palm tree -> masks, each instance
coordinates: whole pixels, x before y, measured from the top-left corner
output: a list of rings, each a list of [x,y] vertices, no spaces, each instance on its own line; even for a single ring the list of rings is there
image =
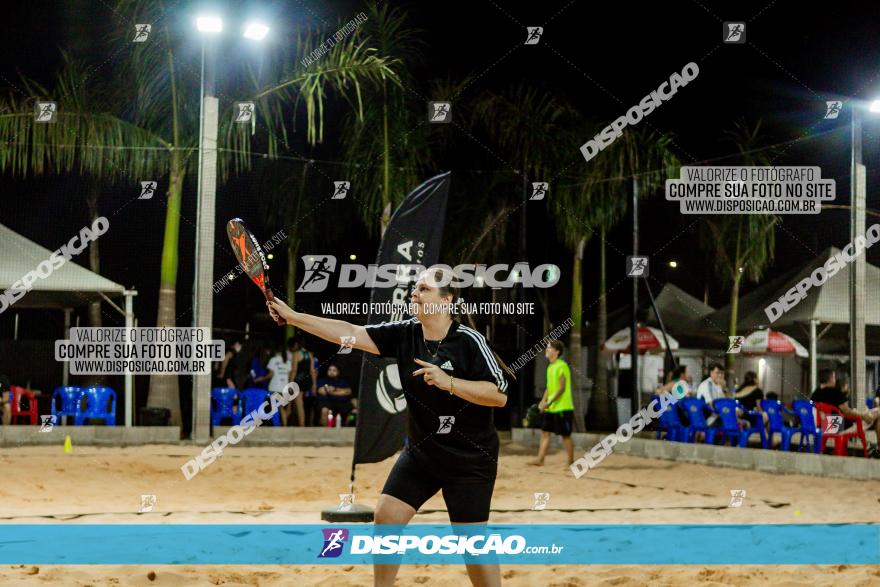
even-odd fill
[[[170,154],[168,201],[160,278],[160,293],[157,326],[174,326],[180,210],[184,178],[194,170],[194,158],[181,156],[180,146],[192,147],[197,144],[196,108],[186,108],[187,104],[197,104],[197,86],[185,83],[194,76],[183,76],[175,68],[174,46],[180,39],[172,39],[172,28],[164,25],[160,13],[163,7],[135,0],[120,2],[132,6],[119,12],[139,14],[140,22],[160,23],[151,33],[165,39],[165,43],[143,43],[133,54],[128,72],[134,82],[141,122],[146,126],[162,128],[175,147]],[[387,65],[372,50],[348,37],[315,63],[306,65],[294,57],[309,54],[328,34],[323,29],[298,30],[292,44],[277,47],[268,60],[277,65],[277,80],[264,87],[256,87],[260,81],[252,75],[241,87],[226,88],[224,94],[254,101],[258,119],[269,130],[261,139],[268,155],[272,158],[284,148],[289,148],[283,108],[304,106],[307,140],[311,145],[323,139],[323,112],[329,93],[334,92],[360,107],[361,84],[365,81],[374,81],[387,75]],[[240,172],[251,168],[251,134],[241,125],[234,125],[230,116],[220,117],[219,135],[228,148],[220,151],[218,162],[219,181],[225,180],[231,171]],[[148,404],[171,409],[172,414],[179,413],[179,394],[176,376],[153,376]]]
[[[512,212],[521,211],[523,182],[550,180],[552,171],[562,167],[564,154],[555,143],[546,139],[564,134],[568,114],[572,111],[567,104],[540,88],[519,83],[499,93],[490,93],[479,95],[467,109],[471,111],[470,126],[475,132],[483,132],[488,138],[489,152],[496,154],[492,162],[496,167],[499,162],[508,167],[514,167],[513,173],[492,178],[498,193],[497,197],[486,197],[486,192],[481,193],[479,198],[471,197],[465,212],[471,216],[463,218],[460,227],[474,227],[466,231],[480,234],[477,244],[488,238],[490,244],[502,245],[511,219],[516,219]],[[575,417],[581,421],[579,429],[583,429],[579,394],[575,393]],[[575,367],[572,374],[572,389],[578,389],[579,373]],[[542,325],[545,334],[550,330],[550,317],[545,313]],[[481,226],[473,226],[473,222],[489,217],[489,221]],[[572,353],[572,368],[577,365],[578,356]],[[479,144],[481,153],[488,148]],[[554,197],[552,184],[549,198]],[[481,213],[480,206],[488,209]]]
[[[343,159],[356,165],[352,187],[368,230],[371,234],[378,227],[383,235],[394,209],[410,191],[424,179],[422,171],[429,167],[428,125],[425,116],[425,105],[416,101],[415,81],[409,70],[420,63],[423,44],[419,30],[406,26],[407,15],[404,10],[390,7],[388,3],[380,4],[371,1],[367,6],[367,20],[357,31],[358,38],[376,49],[377,53],[388,60],[390,74],[365,88],[366,107],[360,117],[351,112],[346,118],[343,134]]]
[[[35,84],[28,85],[29,96],[24,101],[12,95],[5,101],[0,122],[0,136],[6,145],[0,152],[0,168],[19,174],[57,173],[77,169],[100,177],[116,174],[130,182],[167,177],[167,205],[161,264],[157,327],[176,325],[176,292],[180,214],[185,179],[193,175],[198,134],[198,77],[178,60],[175,52],[182,44],[164,11],[163,3],[140,0],[122,0],[117,3],[117,13],[135,15],[132,21],[153,23],[150,41],[131,45],[132,32],[125,23],[108,39],[112,46],[125,47],[129,56],[104,84],[99,94],[107,98],[100,109],[77,98],[88,88],[97,88],[102,82],[84,68],[54,95]],[[372,83],[389,75],[388,64],[371,49],[349,37],[318,61],[307,67],[293,57],[309,53],[328,34],[322,30],[299,31],[293,43],[276,49],[277,81],[261,88],[243,84],[225,90],[224,94],[259,103],[257,113],[269,131],[263,139],[268,156],[275,156],[287,147],[287,130],[283,122],[284,107],[293,108],[294,116],[301,105],[305,109],[306,138],[311,144],[323,139],[323,111],[330,94],[338,95],[361,108],[361,85],[368,81]],[[233,128],[231,116],[220,117],[221,150],[218,164],[221,182],[232,171],[239,172],[249,168],[251,159],[251,137],[240,126]],[[169,408],[172,424],[180,424],[179,394],[176,376],[153,376],[147,405]],[[58,102],[57,124],[34,124],[33,103],[36,98]]]
[[[590,161],[576,176],[579,182],[560,186],[551,200],[553,214],[566,243],[573,251],[573,274],[572,309],[571,352],[573,360],[580,357],[581,337],[580,326],[581,284],[580,277],[584,246],[592,236],[599,236],[599,283],[596,361],[597,377],[590,403],[591,425],[603,430],[613,426],[613,415],[607,389],[607,375],[600,346],[607,336],[606,269],[606,237],[609,230],[622,219],[628,208],[630,186],[634,177],[639,181],[641,197],[647,197],[660,187],[678,164],[678,160],[670,150],[671,138],[642,130],[627,130],[599,155]],[[579,132],[570,133],[567,144],[573,153],[586,136],[592,136],[595,129],[581,127]]]
[[[89,68],[85,61],[72,58],[68,52],[61,51],[62,66],[56,77],[51,91],[32,79],[22,76],[21,85],[26,93],[23,100],[17,95],[22,92],[11,91],[0,103],[0,132],[4,145],[0,150],[0,171],[19,177],[78,174],[85,178],[85,199],[91,223],[99,216],[99,198],[108,185],[131,183],[130,173],[137,173],[144,177],[154,177],[165,167],[162,141],[145,130],[119,119],[111,110],[111,88],[100,78],[89,79]],[[34,102],[43,100],[57,102],[56,122],[51,124],[34,124]],[[91,240],[88,246],[89,269],[96,273],[100,272],[99,240]],[[89,303],[89,323],[93,328],[102,326],[102,310],[100,301]],[[126,145],[135,143],[152,146],[146,152],[124,149]],[[91,384],[103,384],[104,376],[93,376],[88,378]]]
[[[25,92],[11,91],[0,102],[0,137],[5,145],[0,150],[0,171],[20,177],[75,174],[84,176],[86,185],[85,199],[91,222],[99,216],[98,203],[103,190],[110,184],[131,183],[131,176],[153,177],[161,173],[167,165],[164,149],[168,146],[149,131],[121,119],[112,111],[111,89],[103,79],[90,77],[87,63],[61,51],[62,65],[50,90],[33,80],[23,76],[20,83]],[[56,122],[49,124],[34,123],[34,107],[36,101],[55,101],[57,106]],[[100,270],[99,240],[89,242],[89,267],[97,274]],[[89,304],[89,322],[94,328],[102,325],[100,301]],[[142,150],[125,148],[134,144],[142,145]]]
[[[729,336],[735,336],[737,331],[739,290],[744,278],[754,283],[761,279],[773,260],[775,247],[775,227],[779,220],[778,216],[770,214],[738,214],[734,215],[714,215],[705,217],[705,229],[701,231],[701,240],[704,247],[714,251],[719,262],[714,264],[715,269],[725,285],[730,286],[730,305]],[[775,149],[758,149],[761,126],[760,120],[752,127],[743,118],[734,123],[733,129],[725,132],[725,137],[738,148],[740,164],[750,166],[769,166],[775,159]],[[729,381],[733,381],[736,354],[727,352],[725,367]]]

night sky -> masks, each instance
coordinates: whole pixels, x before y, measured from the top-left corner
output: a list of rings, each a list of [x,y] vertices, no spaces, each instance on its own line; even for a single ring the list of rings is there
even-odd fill
[[[721,134],[740,116],[765,124],[761,144],[783,144],[777,165],[821,165],[823,176],[837,179],[837,204],[849,203],[849,123],[846,113],[836,120],[822,120],[826,100],[880,96],[880,8],[870,3],[730,2],[508,2],[483,0],[441,2],[392,3],[409,7],[410,24],[423,30],[425,60],[413,71],[420,82],[476,76],[469,93],[499,91],[521,81],[569,100],[587,118],[605,124],[618,116],[691,60],[699,65],[700,75],[640,123],[675,137],[674,149],[683,163],[737,164]],[[24,74],[50,86],[62,48],[100,67],[98,75],[112,72],[116,58],[100,40],[109,19],[119,19],[107,1],[35,2],[5,4],[0,86],[10,87]],[[114,212],[113,229],[100,242],[104,276],[138,290],[136,310],[141,325],[154,324],[165,207],[161,197],[117,210],[130,196],[109,191],[101,199],[101,211]],[[653,257],[652,275],[662,282],[670,281],[701,299],[708,274],[711,306],[725,305],[728,294],[711,271],[713,257],[699,248],[700,220],[679,214],[677,206],[658,195],[641,204],[641,250]],[[87,222],[82,179],[74,177],[20,180],[5,176],[0,194],[0,223],[53,250]],[[815,216],[785,216],[777,232],[776,262],[767,279],[813,257],[830,244],[841,247],[848,241],[848,211],[838,209]],[[569,316],[571,253],[563,246],[544,207],[529,207],[529,262],[559,264],[564,276],[551,295],[554,323]],[[363,9],[359,2],[304,2],[242,2],[235,5],[261,7],[280,31],[288,31],[302,22],[345,22]],[[265,223],[261,211],[261,189],[246,175],[218,188],[218,238],[224,239],[223,222],[234,215],[249,219],[259,234],[270,235],[282,227]],[[237,283],[215,297],[215,325],[230,329],[243,329],[246,322],[268,331],[272,326],[261,316],[259,292],[249,284]],[[500,150],[485,137],[474,137],[471,150],[449,153],[435,171],[453,170],[453,183],[466,182],[476,168],[512,174]],[[181,325],[189,324],[195,211],[193,180],[184,195],[177,305]],[[350,210],[340,210],[333,220],[344,231],[345,239],[327,239],[318,252],[373,260],[378,244]],[[608,235],[608,285],[622,282],[631,229],[628,218]],[[877,138],[880,122],[865,123],[865,160],[868,170],[868,209],[880,209]],[[24,338],[56,338],[61,321],[60,313],[24,312],[21,317]],[[585,320],[594,321],[599,249],[595,239],[588,243],[584,271]],[[326,141],[308,154],[326,161],[340,161],[338,105],[328,109]],[[747,21],[747,44],[722,46],[722,20]],[[629,285],[609,290],[609,311],[628,304]],[[544,34],[538,46],[524,46],[525,26],[544,26]],[[230,255],[217,252],[216,278],[235,264]],[[194,4],[167,2],[182,23]],[[11,312],[0,316],[0,338],[11,337]],[[587,164],[578,152],[572,153],[572,174]],[[513,263],[518,260],[512,244],[509,258],[484,261]],[[867,261],[880,264],[880,250],[870,250]],[[537,143],[553,143],[553,136],[534,137]],[[220,69],[219,78],[241,74]],[[679,266],[674,271],[665,265],[674,258]],[[304,306],[321,301],[302,298]],[[280,270],[274,283],[284,284]]]

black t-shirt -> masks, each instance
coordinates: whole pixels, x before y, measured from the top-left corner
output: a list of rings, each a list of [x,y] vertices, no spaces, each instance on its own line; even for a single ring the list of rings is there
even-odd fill
[[[755,410],[760,401],[764,399],[764,393],[759,387],[755,387],[749,394],[737,400],[748,410]]]
[[[415,358],[440,366],[443,371],[457,379],[494,382],[502,393],[506,393],[507,382],[484,337],[478,332],[454,320],[441,344],[436,359],[430,355],[424,341],[422,327],[417,318],[407,320],[366,326],[367,332],[382,356],[396,359],[408,408],[408,427],[405,448],[420,463],[439,476],[495,478],[499,446],[498,436],[494,426],[492,407],[474,404],[439,388],[425,383],[422,375],[412,376],[413,372],[423,367],[414,361]],[[431,341],[431,350],[436,350],[435,341]]]
[[[811,400],[814,402],[819,402],[838,407],[848,401],[847,397],[838,387],[819,387],[812,393]]]

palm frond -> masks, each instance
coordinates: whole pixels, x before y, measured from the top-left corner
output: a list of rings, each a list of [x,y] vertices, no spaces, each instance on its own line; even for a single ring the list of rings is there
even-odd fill
[[[12,92],[0,101],[0,140],[4,145],[0,150],[0,170],[19,176],[71,173],[88,174],[96,177],[116,179],[138,177],[150,180],[167,172],[169,145],[163,138],[120,117],[113,110],[105,89],[98,80],[89,80],[89,67],[83,62],[63,53],[63,67],[56,78],[54,88],[50,91],[32,79],[22,78],[22,86],[32,96],[22,98]],[[57,105],[54,123],[38,123],[35,119],[36,101],[54,101]]]
[[[382,80],[394,81],[395,77],[391,67],[395,60],[378,55],[375,49],[357,40],[356,35],[351,35],[330,49],[327,53],[310,63],[301,60],[294,63],[283,72],[279,81],[255,92],[253,100],[276,95],[294,105],[294,113],[301,104],[305,110],[307,140],[311,145],[322,141],[324,134],[324,109],[326,101],[333,92],[351,104],[359,116],[363,111],[363,92],[365,85],[378,83]],[[296,55],[310,55],[326,34],[313,31],[299,31],[294,43]]]

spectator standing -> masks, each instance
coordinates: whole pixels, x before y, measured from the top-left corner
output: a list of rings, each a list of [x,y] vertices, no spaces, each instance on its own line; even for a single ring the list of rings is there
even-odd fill
[[[217,371],[217,387],[238,388],[237,384],[238,372],[238,355],[242,348],[242,344],[239,338],[230,339],[231,344],[227,344],[227,352]]]
[[[317,373],[314,366],[314,354],[304,347],[302,334],[288,340],[288,347],[290,348],[292,365],[291,380],[297,383],[301,392],[294,401],[296,407],[299,426],[305,426],[304,393],[311,391],[313,397],[316,393]]]
[[[245,386],[247,388],[252,388],[267,389],[270,380],[272,376],[267,367],[270,352],[269,349],[259,345],[251,360],[248,379]]]
[[[283,346],[280,346],[269,360],[267,367],[270,377],[268,386],[268,390],[273,393],[280,393],[289,382],[292,369],[292,363],[288,355]],[[290,404],[278,407],[281,418],[282,426],[286,426],[290,411]]]

